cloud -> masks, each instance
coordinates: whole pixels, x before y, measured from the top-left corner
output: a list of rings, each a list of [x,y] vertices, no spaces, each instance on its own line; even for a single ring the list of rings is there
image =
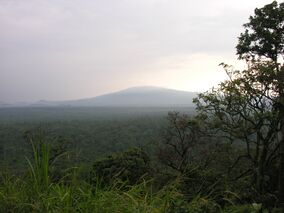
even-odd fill
[[[193,90],[201,90],[200,86],[209,84],[208,80],[194,78],[194,84],[191,76],[207,73],[212,76],[212,70],[216,69],[220,59],[233,60],[237,38],[242,29],[241,25],[247,21],[254,8],[270,2],[263,0],[244,1],[206,0],[201,1],[181,0],[177,1],[167,0],[82,0],[0,0],[0,100],[11,101],[46,99],[69,99],[93,96],[131,86],[149,84],[180,88],[182,82],[182,88]],[[187,81],[192,85],[197,86],[185,87]],[[175,76],[175,72],[181,74]]]

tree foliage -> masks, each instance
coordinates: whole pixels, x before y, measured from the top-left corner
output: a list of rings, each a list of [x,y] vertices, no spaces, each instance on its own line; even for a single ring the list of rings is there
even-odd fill
[[[215,130],[218,137],[222,137],[242,147],[242,153],[236,158],[234,163],[229,167],[229,173],[235,174],[234,179],[244,178],[249,176],[251,180],[251,185],[260,193],[269,191],[274,192],[269,183],[274,179],[274,175],[270,169],[279,155],[279,141],[278,137],[279,125],[280,120],[277,111],[274,111],[274,104],[275,92],[272,84],[268,83],[258,71],[263,67],[258,66],[242,71],[231,70],[228,65],[223,65],[230,79],[223,82],[217,87],[205,93],[201,94],[195,101],[197,105],[197,109],[204,119],[204,121],[209,127],[210,131]],[[246,167],[242,167],[242,171],[232,172],[238,164],[243,164],[247,162]]]
[[[284,212],[284,66],[283,62],[284,50],[284,3],[278,4],[275,0],[272,3],[264,6],[263,8],[255,9],[255,15],[250,17],[250,22],[244,25],[245,31],[239,38],[239,43],[237,46],[237,53],[240,59],[244,58],[252,63],[255,63],[255,59],[262,62],[269,61],[275,66],[274,73],[268,71],[268,75],[272,75],[269,77],[274,79],[274,85],[278,92],[278,97],[276,100],[276,105],[275,110],[279,112],[279,116],[281,123],[281,131],[282,138],[280,142],[280,160],[279,169],[280,173],[279,178],[279,194],[278,196],[280,205]]]
[[[255,8],[255,14],[249,18],[249,22],[244,24],[245,32],[240,35],[237,47],[237,54],[240,59],[245,59],[248,64],[248,68],[239,72],[226,64],[222,64],[227,72],[228,79],[212,90],[202,94],[195,100],[197,104],[197,108],[213,129],[218,129],[221,133],[221,135],[233,141],[244,142],[245,152],[237,158],[235,162],[231,167],[232,170],[244,158],[250,163],[245,171],[242,171],[237,178],[246,176],[250,176],[252,185],[261,194],[265,192],[276,192],[277,187],[273,186],[272,182],[277,182],[276,175],[269,170],[279,163],[280,177],[279,175],[280,185],[278,189],[280,193],[278,197],[280,202],[284,204],[284,185],[282,181],[284,181],[284,152],[284,89],[283,85],[284,79],[284,70],[283,65],[280,59],[283,57],[284,45],[284,3],[278,4],[275,0],[271,3],[261,8]],[[283,137],[278,137],[281,131]]]
[[[138,183],[141,179],[143,175],[149,175],[151,171],[150,166],[150,160],[148,156],[145,152],[140,149],[136,148],[136,149],[129,150],[116,155],[111,155],[106,158],[96,161],[93,166],[91,173],[91,181],[94,186],[98,184],[102,184],[103,186],[108,185],[115,182],[119,180],[123,182],[126,182],[131,185]]]
[[[248,23],[244,24],[245,32],[240,35],[239,40],[237,47],[237,53],[240,59],[248,59],[246,60],[256,59],[256,57],[263,57],[268,58],[276,62],[280,54],[283,56],[284,48],[284,3],[278,4],[276,0],[271,3],[261,8],[256,8],[254,16],[250,16]]]
[[[181,114],[177,112],[170,112],[168,115],[168,125],[164,132],[163,137],[159,144],[158,155],[159,160],[165,165],[174,170],[182,174],[186,172],[189,168],[191,163],[194,162],[194,158],[198,157],[198,154],[193,152],[196,152],[196,148],[202,144],[200,144],[201,132],[198,123],[185,114]]]

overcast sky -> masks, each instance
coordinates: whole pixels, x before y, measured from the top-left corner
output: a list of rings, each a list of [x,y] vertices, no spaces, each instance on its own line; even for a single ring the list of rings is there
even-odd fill
[[[235,50],[238,35],[243,31],[242,24],[248,21],[248,17],[253,14],[254,8],[272,2],[264,0],[128,0],[0,0],[0,101],[13,102],[17,101],[56,100],[63,100],[90,97],[134,86],[150,85],[192,91],[203,91],[215,85],[225,77],[218,63],[223,62],[237,65]]]

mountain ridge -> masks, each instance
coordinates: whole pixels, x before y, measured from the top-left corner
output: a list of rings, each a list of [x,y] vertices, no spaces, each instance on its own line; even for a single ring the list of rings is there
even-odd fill
[[[41,100],[37,102],[31,104],[28,106],[35,107],[165,107],[180,106],[182,107],[193,106],[192,99],[197,96],[197,92],[191,92],[178,90],[152,86],[139,86],[128,88],[118,91],[97,96],[93,97],[73,100],[61,101],[55,101]]]

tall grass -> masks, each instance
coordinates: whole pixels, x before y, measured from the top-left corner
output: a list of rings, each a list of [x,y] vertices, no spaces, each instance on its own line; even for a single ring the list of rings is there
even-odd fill
[[[150,180],[142,182],[133,186],[128,186],[126,182],[114,181],[111,186],[102,187],[99,183],[95,186],[76,178],[76,171],[70,174],[72,177],[69,182],[62,180],[53,181],[50,172],[50,145],[42,138],[38,138],[37,140],[33,139],[30,142],[33,152],[33,159],[27,159],[29,171],[28,175],[21,177],[13,176],[5,173],[1,173],[0,178],[0,212],[24,212],[47,212],[70,213],[74,212],[107,213],[195,213],[236,212],[259,212],[254,205],[243,206],[241,211],[239,207],[234,207],[223,210],[212,200],[208,197],[206,198],[197,196],[190,201],[186,201],[183,195],[178,191],[179,179],[166,185],[157,191],[153,190],[154,181]]]
[[[50,145],[48,144],[40,138],[40,140],[35,142],[31,137],[30,141],[33,152],[33,163],[27,158],[26,157],[29,167],[29,171],[32,178],[31,180],[33,181],[33,186],[38,193],[41,190],[45,190],[49,187],[50,183],[49,168]]]
[[[77,183],[72,183],[68,185],[61,183],[55,183],[50,185],[46,190],[39,193],[33,190],[24,179],[13,178],[6,180],[6,185],[1,184],[0,191],[0,212],[83,212],[106,213],[121,212],[130,213],[151,212],[155,213],[166,212],[169,208],[176,195],[171,190],[167,189],[154,193],[151,191],[149,183],[143,183],[130,187],[124,191],[118,188],[114,185],[107,188],[97,188],[95,194],[93,191],[91,186],[85,182]]]
[[[99,184],[93,186],[84,181],[78,181],[74,172],[70,182],[66,182],[62,180],[53,182],[50,173],[50,144],[41,136],[39,137],[30,137],[29,141],[33,152],[32,159],[27,158],[28,168],[29,172],[27,176],[21,177],[15,177],[10,175],[2,174],[0,180],[0,212],[89,212],[100,213],[104,212],[108,213],[119,212],[132,213],[139,212],[166,212],[173,198],[177,195],[173,188],[167,187],[157,192],[153,192],[151,185],[153,181],[145,181],[140,184],[132,186],[127,186],[127,183],[115,182],[111,185],[107,187],[103,187]]]

